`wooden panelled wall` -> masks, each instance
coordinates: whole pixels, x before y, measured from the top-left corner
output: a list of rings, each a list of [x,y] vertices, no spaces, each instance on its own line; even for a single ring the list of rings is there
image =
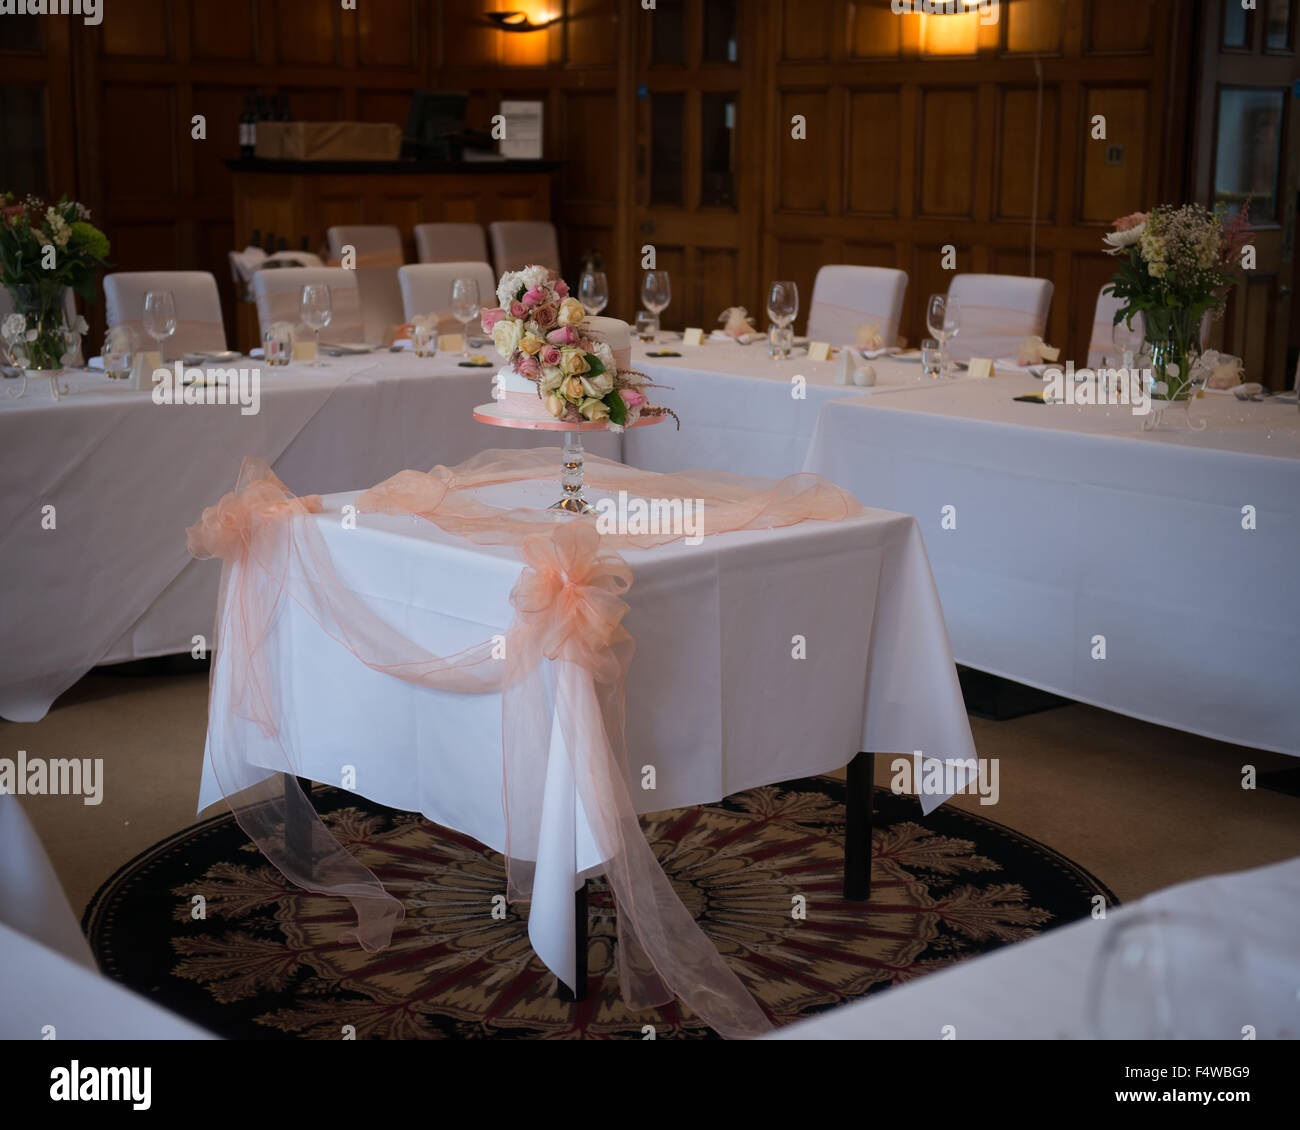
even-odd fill
[[[102,25],[92,28],[46,18],[42,54],[0,48],[0,83],[40,87],[46,102],[48,187],[79,194],[109,231],[120,270],[172,266],[212,270],[232,304],[225,256],[233,238],[228,157],[237,155],[237,122],[245,93],[285,93],[294,118],[405,122],[411,89],[429,87],[467,91],[471,124],[485,128],[503,97],[544,100],[546,157],[567,162],[552,197],[567,272],[593,247],[604,254],[613,289],[610,313],[632,317],[642,246],[653,243],[676,288],[666,325],[711,324],[733,302],[760,313],[767,279],[795,278],[807,304],[817,266],[840,261],[901,267],[912,275],[903,332],[917,339],[925,295],[947,287],[940,248],[955,245],[959,271],[1037,272],[1056,284],[1049,339],[1086,349],[1093,301],[1112,264],[1097,248],[1111,218],[1184,193],[1193,6],[1149,0],[1002,0],[996,25],[980,25],[979,16],[895,15],[887,0],[737,0],[735,61],[706,62],[700,29],[710,0],[660,0],[652,11],[636,0],[557,0],[509,4],[536,16],[562,10],[566,18],[545,31],[513,36],[490,28],[482,16],[497,0],[360,0],[352,12],[334,0],[108,0]],[[735,95],[734,194],[727,206],[701,204],[701,100],[708,91]],[[666,94],[683,96],[682,200],[670,206],[650,201],[651,105]],[[654,35],[685,27],[682,58],[655,63]],[[206,115],[208,140],[190,140],[193,114]],[[1107,141],[1089,137],[1094,114],[1106,115]],[[806,120],[806,139],[791,137],[792,116]]]

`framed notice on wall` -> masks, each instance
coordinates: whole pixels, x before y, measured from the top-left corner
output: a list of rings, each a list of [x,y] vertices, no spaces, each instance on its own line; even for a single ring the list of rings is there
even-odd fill
[[[542,127],[543,105],[542,101],[501,101],[500,112],[504,120],[505,133],[500,142],[500,152],[503,157],[514,159],[541,160],[543,150],[543,132]]]

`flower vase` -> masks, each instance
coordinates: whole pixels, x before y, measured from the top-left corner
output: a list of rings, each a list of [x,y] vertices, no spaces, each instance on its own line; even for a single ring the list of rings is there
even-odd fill
[[[1144,419],[1144,430],[1184,427],[1199,431],[1206,426],[1203,420],[1198,427],[1191,423],[1189,406],[1204,383],[1204,376],[1196,377],[1193,372],[1201,351],[1200,320],[1184,308],[1165,307],[1143,310],[1145,351],[1150,361],[1152,410]]]
[[[40,377],[49,378],[51,395],[56,401],[69,390],[59,384],[58,377],[77,348],[80,336],[77,328],[68,321],[67,287],[51,283],[40,282],[14,285],[10,289],[15,313],[5,319],[2,328],[5,351],[14,368],[21,370],[22,384],[18,390],[8,389],[10,396],[20,397],[25,394],[28,380]]]

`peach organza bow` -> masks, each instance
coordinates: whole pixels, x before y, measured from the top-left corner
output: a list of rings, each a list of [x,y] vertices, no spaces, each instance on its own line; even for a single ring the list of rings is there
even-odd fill
[[[319,495],[296,497],[288,495],[287,489],[267,468],[266,476],[250,482],[237,492],[228,492],[215,505],[205,508],[198,523],[187,529],[188,551],[196,558],[217,558],[233,561],[247,550],[257,524],[266,519],[298,513],[320,513],[322,506]]]

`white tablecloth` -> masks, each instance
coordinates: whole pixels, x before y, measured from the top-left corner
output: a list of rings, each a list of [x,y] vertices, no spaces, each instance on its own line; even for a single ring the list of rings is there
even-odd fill
[[[729,342],[690,347],[677,342],[652,346],[634,345],[633,365],[656,382],[672,389],[657,393],[657,399],[677,412],[683,422],[680,431],[664,426],[634,430],[624,438],[624,460],[632,465],[660,473],[706,468],[777,478],[801,471],[821,406],[831,399],[850,397],[866,400],[905,389],[931,389],[946,383],[922,378],[920,364],[883,357],[871,362],[878,380],[873,388],[838,384],[839,361],[811,362],[802,350],[781,361],[770,359],[765,342],[744,346]],[[682,353],[680,358],[650,358],[647,351],[668,348]],[[795,375],[804,376],[803,398],[793,396]]]
[[[384,353],[329,360],[321,370],[297,363],[280,370],[262,366],[260,412],[245,417],[236,406],[163,406],[96,373],[78,372],[66,378],[72,394],[56,405],[40,380],[20,400],[0,393],[0,559],[7,582],[0,589],[0,716],[18,722],[39,720],[55,698],[97,663],[190,651],[194,635],[210,636],[219,569],[215,562],[190,562],[184,529],[232,486],[244,456],[263,456],[292,489],[330,491],[374,483],[402,469],[457,463],[485,448],[530,446],[545,441],[533,432],[488,427],[472,420],[471,409],[490,400],[493,369],[460,368],[455,357],[427,359]],[[618,436],[601,434],[586,444],[594,454],[618,457]],[[54,505],[55,529],[42,528],[44,506]]]
[[[1144,433],[1127,407],[1046,406],[1013,401],[1013,396],[1043,388],[1039,381],[1016,375],[858,401],[842,400],[825,405],[806,464],[870,504],[914,514],[923,532],[956,656],[961,663],[1131,716],[1253,747],[1300,755],[1300,694],[1295,693],[1300,654],[1300,417],[1295,405],[1241,402],[1225,394],[1209,394],[1192,405],[1192,416],[1210,420],[1205,431],[1165,430]],[[954,506],[955,528],[943,529],[944,507]],[[1245,507],[1253,508],[1254,529],[1243,529]]]
[[[634,575],[625,623],[637,649],[628,678],[627,757],[629,789],[641,813],[713,801],[739,790],[838,768],[862,750],[974,758],[972,738],[917,524],[906,516],[872,510],[860,519],[709,536],[700,544],[621,551]],[[500,695],[456,695],[422,689],[367,668],[292,601],[284,601],[271,638],[270,674],[283,743],[299,776],[340,785],[347,765],[354,769],[353,791],[391,807],[414,809],[499,851],[504,848]],[[364,514],[356,531],[340,528],[339,509],[352,495],[326,497],[324,514],[294,520],[317,522],[341,580],[402,633],[435,654],[450,654],[505,632],[513,617],[509,596],[522,567],[511,549],[475,547],[415,518]],[[532,815],[543,823],[538,870],[567,875],[546,901],[535,889],[529,927],[535,950],[567,984],[574,984],[572,893],[581,874],[601,867],[562,757],[551,757],[545,793]],[[546,505],[554,491],[533,483],[494,488],[483,497],[498,505]],[[225,739],[214,709],[199,800],[200,811],[221,797],[211,767],[214,744]],[[655,789],[641,787],[645,766],[655,769]],[[806,640],[806,658],[793,658],[795,635]],[[926,812],[945,798],[923,797]],[[219,649],[217,680],[225,678]]]
[[[1105,920],[1088,918],[890,989],[775,1032],[768,1039],[944,1039],[1010,1039],[1153,1038],[1157,1016],[1155,978],[1123,977],[1116,965],[1098,963],[1116,931],[1131,931],[1130,937],[1165,941],[1173,959],[1166,973],[1174,1036],[1242,1040],[1244,1026],[1252,1026],[1258,1039],[1300,1039],[1300,858],[1249,871],[1214,876],[1175,886],[1109,912]],[[1118,945],[1110,951],[1120,965],[1127,959]],[[1102,995],[1102,1009],[1096,1013],[1094,995]],[[1183,1085],[1212,1086],[1202,1078]],[[1134,1089],[1152,1085],[1133,1081]]]

